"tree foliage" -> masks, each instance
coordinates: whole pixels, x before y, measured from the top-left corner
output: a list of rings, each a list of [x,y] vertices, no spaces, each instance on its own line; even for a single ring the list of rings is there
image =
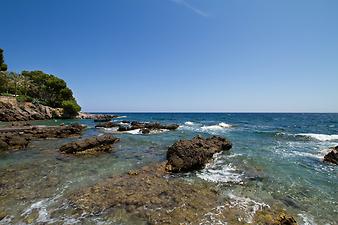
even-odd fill
[[[25,96],[20,98],[20,100],[25,99],[29,99],[36,102],[52,107],[60,107],[64,108],[66,118],[67,117],[72,117],[76,115],[81,109],[74,98],[73,93],[64,80],[50,74],[47,74],[41,71],[24,71],[20,74],[13,72],[8,72],[5,70],[0,70],[0,94],[2,93],[11,94],[17,96]],[[4,50],[0,49],[0,61],[1,65],[5,65],[3,57],[3,51]]]
[[[75,100],[67,100],[62,102],[63,113],[63,117],[66,118],[71,118],[77,115],[81,108],[77,103]]]
[[[7,71],[7,64],[5,64],[4,59],[3,53],[3,49],[0,48],[0,71]]]

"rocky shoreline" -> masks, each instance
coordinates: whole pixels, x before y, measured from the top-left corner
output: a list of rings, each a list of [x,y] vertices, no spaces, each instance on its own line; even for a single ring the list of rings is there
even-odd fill
[[[50,126],[30,126],[12,127],[0,128],[0,151],[16,150],[25,148],[33,140],[51,138],[61,138],[79,136],[85,127],[77,124],[72,125]]]
[[[84,188],[77,192],[70,194],[67,198],[75,213],[79,215],[87,216],[103,214],[107,217],[114,216],[117,212],[122,213],[127,217],[136,217],[148,224],[198,224],[207,219],[207,215],[220,207],[223,209],[214,214],[213,220],[218,221],[226,221],[231,224],[247,224],[247,221],[239,221],[238,218],[244,213],[241,208],[225,207],[227,200],[222,198],[216,185],[210,185],[203,181],[197,182],[188,182],[181,178],[176,176],[172,176],[172,173],[187,171],[192,171],[200,169],[210,160],[215,153],[229,150],[232,146],[230,142],[223,138],[215,136],[208,138],[198,136],[190,140],[181,140],[169,147],[167,155],[167,161],[161,163],[143,167],[137,170],[133,170],[119,176],[114,176],[96,184],[93,186]],[[258,211],[253,218],[254,224],[291,225],[297,224],[294,218],[285,214],[282,210],[276,210],[266,207]],[[177,160],[181,162],[178,165]]]
[[[228,151],[232,148],[232,143],[223,137],[215,136],[205,137],[198,135],[188,140],[179,140],[167,148],[166,158],[164,162],[143,167],[118,176],[114,176],[99,182],[93,185],[71,193],[66,197],[75,214],[87,216],[104,214],[109,217],[121,212],[127,217],[135,217],[149,224],[178,224],[182,223],[197,224],[205,220],[205,216],[217,209],[214,215],[218,221],[227,221],[231,224],[247,224],[247,221],[238,221],[238,217],[244,217],[242,209],[228,206],[227,199],[223,198],[216,184],[211,184],[205,181],[187,182],[181,175],[187,172],[192,172],[203,169],[213,158],[216,153]],[[0,128],[0,151],[6,151],[24,149],[33,140],[53,138],[80,137],[82,132],[85,127],[81,125],[37,126],[25,123],[14,123],[10,127]],[[105,152],[112,152],[114,144],[121,140],[109,134],[104,135],[94,136],[64,144],[59,149],[60,153],[76,155],[95,155]],[[297,225],[295,219],[277,206],[259,208],[252,218],[252,224],[289,225]],[[97,123],[96,128],[117,128],[117,132],[122,132],[139,129],[143,134],[148,134],[153,131],[165,129],[170,130],[176,130],[180,125],[172,124],[148,123],[133,121],[111,122]],[[337,154],[338,146],[336,146],[324,157],[324,161],[337,164]]]
[[[54,108],[40,104],[34,104],[30,102],[18,102],[15,97],[10,97],[0,96],[0,121],[8,122],[15,121],[20,121],[41,120],[45,120],[55,118],[62,118],[62,108]]]
[[[143,134],[148,134],[155,131],[171,130],[175,130],[180,126],[177,124],[161,124],[157,122],[151,123],[134,121],[130,122],[131,121],[114,122],[110,121],[108,122],[100,123],[95,126],[97,128],[117,128],[117,130],[115,131],[122,132],[123,132],[135,130],[139,130]]]

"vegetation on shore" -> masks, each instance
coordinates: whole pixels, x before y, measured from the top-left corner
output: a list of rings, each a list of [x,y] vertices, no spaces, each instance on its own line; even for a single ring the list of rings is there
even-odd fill
[[[41,71],[22,71],[21,73],[9,72],[7,70],[7,66],[4,61],[3,50],[0,48],[0,94],[3,95],[15,96],[19,102],[31,102],[35,104],[40,104],[56,108],[63,108],[63,117],[68,118],[75,117],[81,109],[73,95],[73,93],[64,80],[50,74],[47,74]]]

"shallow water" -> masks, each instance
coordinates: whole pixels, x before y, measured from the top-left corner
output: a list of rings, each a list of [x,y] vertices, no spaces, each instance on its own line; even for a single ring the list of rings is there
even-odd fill
[[[96,183],[110,176],[120,174],[143,165],[164,160],[167,147],[179,139],[191,138],[197,134],[224,136],[233,142],[233,148],[228,152],[216,155],[214,161],[201,171],[187,174],[185,179],[202,179],[212,183],[217,183],[222,193],[229,201],[228,206],[241,207],[246,213],[244,220],[250,223],[253,213],[261,208],[274,204],[279,204],[294,215],[300,224],[337,224],[338,194],[338,172],[337,167],[321,161],[328,148],[338,145],[338,114],[267,114],[223,113],[216,114],[190,113],[121,113],[127,117],[119,120],[157,121],[164,123],[180,123],[179,130],[148,135],[132,134],[113,134],[122,140],[114,146],[114,151],[94,157],[82,156],[65,156],[56,151],[59,146],[74,139],[60,139],[35,141],[25,150],[0,154],[0,210],[7,215],[0,224],[63,223],[80,223],[81,216],[75,216],[60,210],[68,207],[64,202],[66,194]],[[109,129],[94,129],[95,124],[90,120],[76,120],[88,126],[83,137],[106,133],[114,133]],[[72,120],[52,120],[33,122],[37,124],[55,124],[76,122]],[[104,224],[105,218],[98,216],[87,223]],[[132,217],[128,222],[124,221],[119,223],[133,223]]]

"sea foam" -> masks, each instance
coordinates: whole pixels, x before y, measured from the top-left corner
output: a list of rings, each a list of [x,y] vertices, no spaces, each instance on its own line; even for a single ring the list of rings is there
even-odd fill
[[[185,125],[189,126],[193,126],[195,124],[193,123],[194,122],[188,121],[184,123]]]
[[[298,133],[300,134],[296,134],[296,138],[297,136],[300,137],[304,137],[316,140],[323,141],[333,141],[338,140],[338,135],[331,135],[323,134],[307,133]]]
[[[229,128],[233,127],[232,126],[232,125],[222,122],[216,125],[205,126],[201,127],[201,130],[204,131],[210,131],[208,130],[214,131],[221,130]]]

